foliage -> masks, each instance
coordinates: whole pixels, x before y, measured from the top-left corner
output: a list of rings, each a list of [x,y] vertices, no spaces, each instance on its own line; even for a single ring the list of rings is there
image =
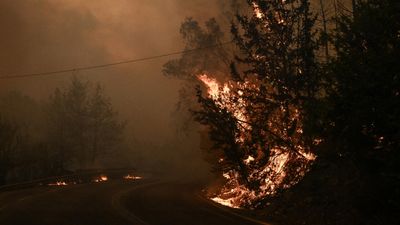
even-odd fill
[[[184,50],[188,52],[183,54],[181,58],[169,61],[164,65],[163,70],[164,75],[168,77],[175,77],[184,80],[192,81],[197,80],[197,74],[208,73],[218,74],[223,77],[228,68],[229,70],[229,61],[228,54],[222,45],[224,34],[215,19],[210,19],[206,21],[204,27],[203,27],[196,21],[191,18],[187,18],[181,25],[180,32],[185,44]],[[194,49],[200,49],[194,52],[190,52]]]
[[[400,110],[399,79],[400,67],[398,61],[400,46],[399,32],[400,28],[400,6],[397,0],[362,0],[353,2],[352,14],[342,13],[336,20],[337,28],[329,35],[336,50],[319,75],[322,80],[320,84],[325,94],[320,96],[314,103],[313,120],[317,121],[312,128],[314,133],[319,133],[324,142],[318,149],[318,158],[313,168],[299,185],[285,193],[273,202],[267,213],[280,223],[299,224],[397,224],[400,198],[400,151]],[[313,213],[305,216],[303,212],[304,207]],[[287,208],[288,203],[294,206]],[[282,220],[283,216],[289,218]]]
[[[12,158],[17,150],[19,144],[18,137],[18,128],[13,124],[2,117],[0,115],[0,185],[1,185],[5,184],[8,171],[12,166]]]
[[[222,80],[228,78],[231,56],[228,45],[221,45],[224,41],[225,35],[216,20],[213,18],[206,21],[203,26],[195,20],[191,18],[187,18],[182,24],[180,29],[180,33],[184,43],[186,52],[178,59],[168,61],[163,67],[163,72],[165,76],[179,79],[182,83],[182,87],[179,92],[179,99],[176,106],[176,110],[172,113],[177,127],[177,134],[184,134],[187,139],[190,132],[198,128],[193,129],[197,124],[193,123],[193,115],[189,112],[198,108],[196,97],[196,87],[200,84],[197,77],[200,74],[213,74]],[[207,157],[207,161],[213,165],[215,170],[220,170],[217,156],[209,151],[208,147],[204,147],[204,156]],[[209,146],[209,141],[205,134],[201,139],[202,146]],[[192,52],[193,49],[201,49]]]
[[[124,124],[118,121],[116,117],[116,113],[112,107],[109,99],[105,96],[103,88],[98,84],[93,90],[88,82],[84,82],[75,77],[71,81],[70,85],[65,90],[56,89],[50,100],[48,108],[49,124],[49,133],[54,156],[55,161],[57,161],[60,167],[71,166],[71,163],[76,163],[82,167],[89,166],[94,163],[97,158],[116,147],[121,137],[124,126]]]
[[[264,1],[247,1],[253,13],[249,15],[237,15],[237,25],[232,25],[232,33],[241,53],[236,57],[237,65],[244,69],[239,70],[237,66],[231,66],[231,81],[220,88],[220,95],[213,99],[209,96],[204,96],[199,92],[198,97],[202,108],[196,114],[197,120],[210,127],[210,138],[216,143],[215,149],[224,152],[221,162],[225,165],[224,172],[229,174],[233,171],[239,174],[239,183],[255,193],[258,197],[248,204],[253,204],[267,195],[294,184],[302,177],[307,169],[310,158],[308,154],[313,146],[315,137],[304,134],[303,123],[307,114],[309,103],[318,96],[317,82],[318,63],[314,55],[317,50],[316,37],[312,30],[315,18],[310,12],[308,1],[290,1],[268,0]],[[278,167],[282,162],[284,168],[279,172],[275,171],[270,167]]]
[[[40,104],[36,101],[30,97],[20,92],[14,90],[5,94],[0,97],[0,111],[2,115],[6,120],[10,121],[19,127],[20,133],[25,135],[30,134],[35,141],[39,141],[43,139],[44,133],[43,124],[44,120],[43,115],[43,110]]]
[[[397,1],[389,0],[355,1],[352,17],[346,16],[338,18],[338,27],[333,36],[334,44],[337,54],[328,65],[327,72],[329,79],[328,95],[322,108],[328,108],[324,122],[324,136],[330,146],[320,153],[351,161],[359,173],[358,184],[359,191],[355,195],[367,204],[356,202],[357,208],[363,217],[369,218],[373,215],[372,221],[388,224],[392,223],[393,212],[399,209],[400,191],[400,184],[397,178],[400,174],[400,88],[400,67],[398,61],[400,50],[400,20],[399,5]]]
[[[4,154],[1,162],[3,182],[16,182],[29,180],[49,175],[54,175],[51,160],[48,159],[48,146],[46,143],[44,120],[42,105],[37,102],[28,96],[16,91],[12,91],[0,97],[0,101],[1,117],[3,129],[2,137],[8,139],[9,143],[13,147],[0,147]]]
[[[341,149],[342,153],[358,154],[358,150],[362,155],[367,151],[379,152],[379,149],[392,150],[399,149],[400,113],[399,89],[400,85],[399,73],[400,69],[397,59],[400,50],[399,35],[400,26],[398,8],[398,3],[390,0],[376,1],[360,1],[354,10],[354,18],[343,17],[339,19],[339,26],[335,33],[334,42],[337,51],[337,55],[329,65],[329,76],[333,77],[329,101],[334,104],[330,117],[334,125],[331,129],[332,135],[341,138],[334,141],[338,144],[343,145]]]
[[[61,175],[75,169],[83,169],[92,166],[102,160],[106,154],[119,152],[122,142],[122,135],[125,124],[117,119],[117,113],[113,108],[109,99],[106,95],[103,87],[98,84],[94,86],[90,83],[74,77],[66,88],[62,89],[57,88],[51,96],[48,103],[39,103],[17,91],[13,91],[0,97],[0,184],[25,181],[48,176]]]

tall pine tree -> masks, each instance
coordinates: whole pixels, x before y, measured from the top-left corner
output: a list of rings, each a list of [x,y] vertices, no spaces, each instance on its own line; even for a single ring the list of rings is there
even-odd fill
[[[312,157],[309,153],[314,146],[316,137],[306,134],[305,124],[307,111],[311,110],[310,105],[319,94],[317,74],[319,66],[315,57],[317,47],[315,33],[313,29],[315,18],[310,11],[308,0],[260,0],[258,1],[247,1],[252,11],[251,15],[237,15],[237,23],[232,26],[232,33],[240,52],[237,58],[236,66],[232,67],[231,77],[233,81],[228,83],[225,90],[220,90],[221,95],[216,98],[205,96],[199,90],[198,97],[203,109],[196,113],[197,120],[211,128],[210,137],[216,143],[215,147],[224,153],[221,162],[225,164],[225,172],[236,171],[239,176],[238,181],[257,194],[272,193],[281,188],[289,186],[298,181],[304,174]],[[279,168],[278,161],[287,161],[282,167],[274,171],[267,168],[272,167]]]

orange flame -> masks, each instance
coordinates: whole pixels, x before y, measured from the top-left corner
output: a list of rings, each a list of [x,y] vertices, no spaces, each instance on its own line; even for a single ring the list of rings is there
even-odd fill
[[[258,5],[258,3],[257,5],[254,1],[253,4],[254,14],[257,18],[261,19],[265,16],[264,15],[261,11]]]
[[[129,175],[124,176],[123,178],[127,180],[138,180],[143,178],[139,176],[136,176],[128,174]]]
[[[48,186],[66,186],[69,184],[64,181],[57,181],[53,183],[49,183]]]
[[[222,85],[214,78],[212,78],[205,74],[203,74],[198,76],[198,79],[204,83],[207,88],[207,92],[210,98],[214,100],[218,107],[228,110],[237,120],[239,124],[239,128],[243,134],[250,129],[249,125],[247,123],[247,118],[245,115],[245,109],[246,104],[242,97],[243,93],[240,89],[235,93],[231,92],[232,87],[236,85],[240,85],[239,83],[235,83],[231,82],[225,83]],[[239,135],[239,138],[235,141],[239,142],[243,142],[245,138],[241,135]],[[236,101],[232,101],[232,97],[235,95],[239,96]]]
[[[104,175],[103,175],[99,176],[99,177],[94,179],[93,181],[96,182],[104,182],[108,181],[108,177]]]
[[[232,170],[223,174],[227,181],[225,185],[218,196],[211,198],[215,202],[229,207],[238,208],[243,205],[248,205],[269,195],[274,195],[279,188],[287,188],[291,185],[284,184],[287,173],[287,168],[291,158],[289,148],[282,146],[275,146],[270,151],[271,156],[267,164],[262,168],[252,167],[253,163],[257,163],[257,159],[249,154],[243,162],[249,168],[249,179],[257,180],[261,185],[258,192],[250,190],[239,182],[239,175],[237,171]],[[198,79],[203,82],[207,89],[208,97],[212,99],[219,108],[227,110],[236,118],[239,130],[237,142],[240,145],[244,144],[252,128],[248,121],[249,113],[246,108],[247,104],[243,90],[247,89],[258,90],[257,85],[249,81],[239,83],[229,82],[221,84],[214,78],[210,77],[206,74],[198,75]],[[287,109],[281,107],[277,113],[276,117],[276,121],[270,122],[266,125],[269,129],[284,137],[289,141],[295,143],[294,150],[299,153],[297,160],[301,160],[306,164],[315,160],[315,155],[307,152],[303,144],[295,142],[295,140],[288,136],[287,128],[278,128],[280,124],[279,113],[283,114],[288,110],[292,116],[290,123],[301,120],[300,112],[296,109],[292,107]],[[299,137],[304,133],[300,124],[296,130],[296,137]],[[304,175],[307,167],[298,168],[299,176]],[[223,159],[218,161],[222,163]],[[315,141],[320,143],[320,140]]]

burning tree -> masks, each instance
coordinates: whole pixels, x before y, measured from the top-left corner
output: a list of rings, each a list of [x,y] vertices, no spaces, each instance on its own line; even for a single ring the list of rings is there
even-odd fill
[[[195,20],[191,18],[187,18],[182,24],[180,29],[180,33],[185,44],[185,48],[188,52],[184,53],[181,58],[168,61],[163,67],[163,74],[168,77],[173,77],[181,80],[183,86],[179,92],[179,101],[176,108],[175,114],[179,119],[178,123],[179,127],[178,128],[186,132],[191,125],[193,125],[193,118],[188,109],[196,108],[195,86],[199,84],[196,75],[204,73],[211,73],[215,76],[220,77],[226,77],[229,72],[229,59],[231,58],[224,47],[219,45],[223,42],[224,34],[216,20],[212,18],[205,22],[203,27]],[[195,52],[189,51],[194,49],[201,49]]]
[[[202,74],[197,77],[207,86],[207,95],[203,96],[201,89],[198,89],[198,99],[202,109],[196,112],[196,120],[210,128],[210,138],[214,141],[216,150],[221,152],[219,160],[227,182],[221,194],[213,200],[236,207],[243,206],[256,207],[269,196],[280,190],[291,186],[304,176],[315,157],[310,151],[321,141],[308,131],[308,123],[307,112],[311,110],[311,104],[319,94],[317,77],[318,65],[315,55],[317,45],[313,27],[315,18],[310,11],[308,0],[260,0],[248,2],[252,10],[252,15],[237,15],[238,24],[232,26],[232,34],[241,52],[236,61],[243,69],[239,71],[233,66],[231,74],[232,80],[222,84],[208,74]]]
[[[176,105],[176,108],[172,115],[177,129],[177,136],[186,140],[192,138],[198,138],[199,133],[198,130],[200,129],[201,140],[200,148],[204,157],[208,163],[212,164],[214,171],[220,171],[220,166],[218,162],[218,157],[215,156],[214,151],[210,150],[210,141],[205,130],[199,127],[199,124],[194,121],[193,115],[190,111],[199,109],[197,102],[196,91],[195,87],[201,83],[196,76],[204,73],[211,74],[220,79],[229,79],[230,63],[233,58],[233,54],[229,51],[228,42],[224,41],[226,34],[224,33],[216,19],[212,18],[201,24],[191,18],[187,18],[182,24],[180,28],[180,33],[184,43],[186,52],[178,59],[168,61],[163,67],[163,72],[165,76],[180,79],[182,87],[179,91],[179,100]],[[196,49],[196,51],[191,50]]]

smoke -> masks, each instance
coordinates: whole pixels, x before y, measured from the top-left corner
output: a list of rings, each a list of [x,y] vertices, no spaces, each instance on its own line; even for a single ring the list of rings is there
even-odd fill
[[[200,0],[187,1],[183,0],[162,0],[142,1],[120,0],[111,1],[107,0],[86,1],[82,0],[25,0],[21,1],[4,0],[0,2],[0,76],[48,71],[100,64],[167,53],[181,50],[183,45],[179,32],[180,25],[188,16],[202,22],[212,17],[222,17],[221,4],[225,0],[208,1]],[[182,168],[188,165],[207,169],[198,147],[198,135],[194,134],[184,137],[177,137],[171,114],[175,110],[180,84],[177,80],[168,79],[161,74],[162,65],[174,57],[170,57],[139,63],[86,71],[30,78],[0,80],[0,94],[13,90],[17,90],[40,101],[46,101],[55,88],[65,86],[73,74],[88,80],[104,84],[115,108],[120,112],[120,116],[128,122],[127,131],[128,142],[132,150],[131,156],[142,166],[155,167],[161,163],[167,168],[172,167]]]
[[[224,24],[223,30],[229,30],[229,18],[232,14],[232,10],[239,7],[236,3],[241,1],[219,0],[210,1],[200,0],[159,0],[143,1],[121,0],[98,0],[94,1],[80,0],[0,0],[0,76],[48,71],[100,64],[167,53],[181,50],[183,45],[179,32],[180,24],[188,17],[192,17],[201,23],[214,16]],[[139,63],[72,73],[31,78],[0,80],[0,94],[13,90],[17,90],[40,101],[45,101],[56,87],[62,87],[75,74],[93,82],[99,82],[104,84],[115,108],[119,111],[122,118],[128,121],[127,135],[130,146],[133,150],[132,156],[136,161],[149,166],[156,166],[161,161],[167,166],[176,165],[183,167],[187,164],[205,168],[198,146],[198,136],[195,132],[187,137],[177,137],[171,114],[175,109],[180,83],[173,79],[168,79],[161,74],[162,65],[174,57],[168,57]]]

